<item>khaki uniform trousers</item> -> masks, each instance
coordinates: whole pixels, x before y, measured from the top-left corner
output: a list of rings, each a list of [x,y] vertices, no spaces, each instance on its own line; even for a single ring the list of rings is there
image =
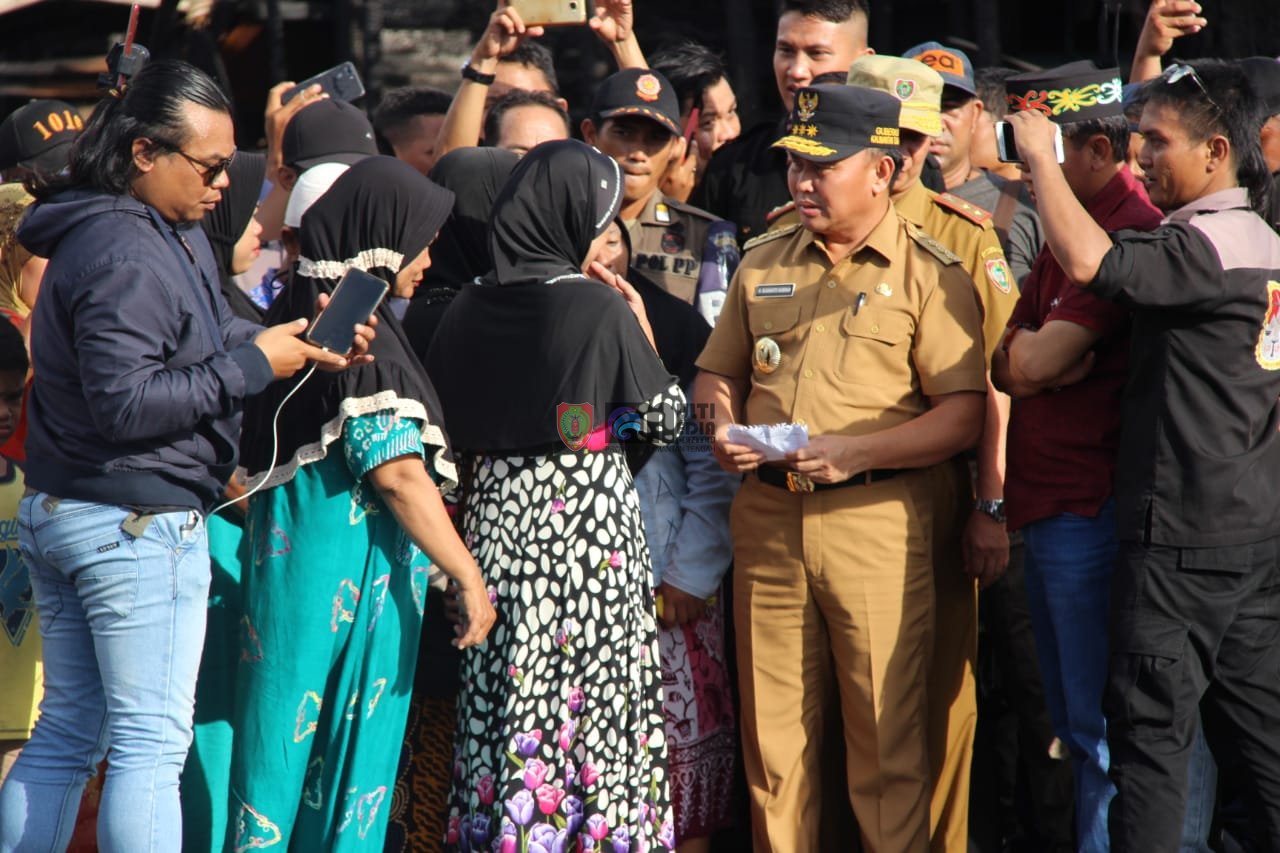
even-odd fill
[[[820,839],[823,711],[831,690],[838,691],[843,721],[849,796],[868,853],[920,853],[928,848],[930,773],[925,734],[927,714],[926,676],[934,629],[932,470],[927,468],[875,483],[798,495],[748,476],[734,503],[731,520],[735,549],[734,608],[740,676],[744,762],[751,802],[754,849],[776,853],[811,853],[820,849],[853,849],[852,839]]]
[[[934,541],[935,639],[928,678],[928,747],[931,760],[930,853],[965,853],[968,849],[968,823],[970,780],[977,716],[975,671],[978,639],[977,589],[975,581],[964,572],[961,537],[974,503],[968,463],[958,458],[932,469],[935,535]]]

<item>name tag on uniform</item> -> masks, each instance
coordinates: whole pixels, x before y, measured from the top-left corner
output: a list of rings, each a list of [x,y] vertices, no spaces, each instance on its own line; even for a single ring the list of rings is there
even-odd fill
[[[759,299],[782,298],[793,297],[796,285],[793,283],[784,283],[782,284],[767,284],[759,285],[755,288],[754,293],[755,297]]]

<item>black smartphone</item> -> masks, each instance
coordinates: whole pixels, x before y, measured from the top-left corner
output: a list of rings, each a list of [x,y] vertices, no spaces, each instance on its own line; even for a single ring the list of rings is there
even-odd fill
[[[1005,121],[996,121],[995,126],[998,159],[1002,162],[1021,164],[1023,161],[1018,151],[1012,125]],[[1064,160],[1063,138],[1060,125],[1055,124],[1055,151],[1057,162],[1061,164]]]
[[[351,350],[355,335],[355,326],[367,322],[389,289],[388,283],[380,278],[355,268],[347,271],[331,295],[328,305],[313,322],[305,336],[309,342],[330,352],[344,355]]]
[[[281,98],[282,103],[287,103],[298,94],[313,85],[320,84],[323,91],[333,98],[349,102],[365,95],[365,89],[353,63],[347,61],[307,79],[285,92]]]

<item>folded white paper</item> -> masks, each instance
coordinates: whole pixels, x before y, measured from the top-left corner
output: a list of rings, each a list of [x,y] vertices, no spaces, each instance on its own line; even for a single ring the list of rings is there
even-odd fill
[[[787,454],[807,446],[809,442],[808,426],[792,423],[770,425],[750,425],[733,424],[728,427],[726,438],[731,442],[748,446],[764,454],[766,460],[775,461],[784,459]]]

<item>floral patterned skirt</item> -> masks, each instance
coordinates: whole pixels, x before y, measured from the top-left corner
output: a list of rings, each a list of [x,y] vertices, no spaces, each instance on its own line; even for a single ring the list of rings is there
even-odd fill
[[[467,651],[463,660],[447,849],[532,853],[584,850],[632,853],[673,847],[656,623],[648,553],[631,478],[621,454],[611,447],[603,452],[535,457],[483,458],[472,462],[462,528],[496,600],[498,621],[485,644]]]
[[[726,662],[722,603],[718,598],[699,619],[684,625],[659,630],[671,791],[677,843],[709,836],[732,823],[733,787],[738,748],[732,692]]]

